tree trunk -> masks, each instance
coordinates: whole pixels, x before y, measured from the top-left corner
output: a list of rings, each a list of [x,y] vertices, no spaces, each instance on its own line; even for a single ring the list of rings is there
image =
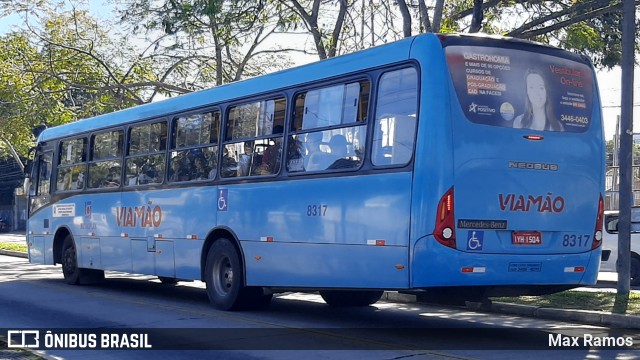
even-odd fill
[[[440,32],[441,28],[442,15],[443,11],[444,4],[444,0],[436,0],[436,4],[434,9],[434,13],[432,25],[433,32]]]
[[[483,1],[481,0],[474,0],[473,15],[470,28],[469,31],[471,33],[476,33],[480,31],[482,27],[483,13]]]
[[[411,15],[405,0],[398,0],[398,5],[402,16],[403,22],[403,33],[404,37],[410,37],[411,35]]]
[[[422,21],[422,24],[424,32],[433,32],[432,26],[429,17],[425,0],[420,0],[418,1],[419,7],[419,9]]]

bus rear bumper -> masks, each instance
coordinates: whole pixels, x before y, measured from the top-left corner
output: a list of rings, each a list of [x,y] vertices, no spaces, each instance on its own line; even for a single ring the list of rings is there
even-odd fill
[[[596,284],[600,259],[600,251],[590,251],[582,253],[568,254],[541,254],[537,255],[529,254],[497,254],[466,252],[446,247],[440,244],[430,235],[418,241],[413,250],[413,261],[411,265],[411,288],[459,286],[489,286],[566,285],[570,287]]]

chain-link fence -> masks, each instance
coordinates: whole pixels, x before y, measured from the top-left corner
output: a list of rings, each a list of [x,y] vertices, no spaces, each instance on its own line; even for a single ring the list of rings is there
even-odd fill
[[[619,208],[619,166],[611,166],[607,168],[605,182],[605,210],[618,210]],[[632,168],[632,189],[633,197],[632,195],[631,206],[640,205],[640,165],[634,165]]]

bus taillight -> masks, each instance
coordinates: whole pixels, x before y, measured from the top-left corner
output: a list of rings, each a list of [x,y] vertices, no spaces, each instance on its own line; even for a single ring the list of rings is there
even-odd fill
[[[604,203],[603,199],[601,194],[599,200],[597,218],[595,228],[593,241],[592,245],[592,249],[596,249],[602,244],[603,230]]]
[[[436,223],[434,232],[434,236],[438,242],[444,245],[456,249],[454,207],[454,192],[452,186],[441,199],[438,205],[437,212]]]

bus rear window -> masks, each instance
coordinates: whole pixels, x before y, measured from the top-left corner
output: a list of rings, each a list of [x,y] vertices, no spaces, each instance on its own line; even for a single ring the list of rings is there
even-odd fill
[[[532,52],[504,48],[456,45],[445,47],[446,56],[456,93],[463,111],[468,119],[475,123],[496,126],[549,131],[584,132],[589,128],[591,122],[593,101],[593,73],[590,66],[569,59]]]

